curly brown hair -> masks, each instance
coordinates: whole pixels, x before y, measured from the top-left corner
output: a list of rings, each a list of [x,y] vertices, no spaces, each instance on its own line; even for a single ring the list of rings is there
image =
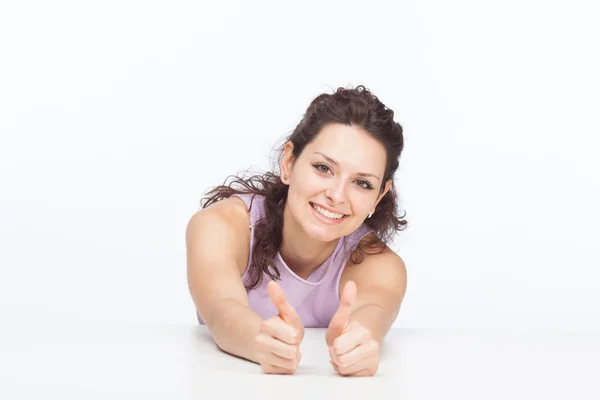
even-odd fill
[[[393,183],[394,175],[399,166],[399,159],[404,147],[403,129],[401,125],[394,121],[394,111],[388,108],[362,84],[353,89],[340,87],[332,94],[323,93],[312,100],[300,122],[277,150],[276,162],[273,170],[278,171],[285,143],[289,141],[293,142],[293,156],[296,161],[306,146],[312,141],[326,124],[339,123],[362,128],[384,146],[387,155],[384,176],[379,189],[380,196],[384,190],[385,182],[392,178],[392,184],[377,206],[371,218],[365,219],[365,224],[374,230],[375,236],[369,239],[369,235],[361,241],[352,256],[352,262],[359,263],[363,260],[365,254],[372,249],[384,250],[386,244],[392,240],[396,232],[406,229],[407,221],[397,213],[397,195]],[[266,217],[258,221],[254,228],[254,245],[252,258],[249,268],[249,282],[244,283],[247,290],[256,288],[262,280],[263,272],[274,280],[280,280],[280,273],[272,261],[282,244],[283,211],[288,192],[288,186],[282,181],[279,173],[267,172],[246,177],[231,175],[226,178],[224,184],[216,187],[206,193],[201,202],[201,207],[205,208],[218,201],[236,194],[257,194],[265,196],[265,209]],[[228,178],[233,178],[232,182],[227,184]],[[241,187],[233,188],[234,183]]]

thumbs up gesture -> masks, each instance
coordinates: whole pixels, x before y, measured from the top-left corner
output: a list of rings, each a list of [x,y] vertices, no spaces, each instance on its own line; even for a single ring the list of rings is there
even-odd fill
[[[347,281],[340,297],[340,304],[338,309],[331,320],[326,333],[326,341],[329,348],[330,362],[338,374],[346,376],[370,376],[375,374],[378,368],[380,355],[380,345],[372,336],[371,331],[358,322],[350,320],[350,315],[357,296],[357,287],[353,281]]]
[[[255,339],[256,357],[264,373],[273,374],[294,374],[301,357],[299,346],[304,336],[304,328],[299,316],[292,306],[288,303],[280,286],[274,281],[269,281],[267,288],[268,294],[272,302],[276,307],[279,314],[266,320],[261,324],[260,329]]]

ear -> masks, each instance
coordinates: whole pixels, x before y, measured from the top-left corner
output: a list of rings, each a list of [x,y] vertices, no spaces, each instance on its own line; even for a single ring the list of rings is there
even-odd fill
[[[291,175],[294,160],[293,153],[293,149],[294,147],[292,142],[288,141],[285,145],[283,154],[280,165],[280,169],[282,178],[283,180],[283,176],[287,176],[287,180]]]
[[[382,198],[383,198],[390,188],[392,183],[392,179],[388,179],[385,184],[385,186],[383,192],[378,196],[374,209],[378,205]]]

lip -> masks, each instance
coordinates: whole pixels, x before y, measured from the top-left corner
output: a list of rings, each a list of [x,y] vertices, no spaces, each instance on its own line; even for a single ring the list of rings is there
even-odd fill
[[[339,219],[331,219],[324,216],[314,209],[310,203],[308,205],[312,212],[315,217],[316,218],[323,223],[329,225],[337,225],[344,221],[347,217],[347,215]],[[318,205],[319,204],[313,203],[314,204]]]
[[[346,214],[341,212],[337,210],[334,210],[326,206],[319,204],[320,203],[311,202],[311,203],[316,205],[332,213],[339,214],[344,214],[346,217]]]

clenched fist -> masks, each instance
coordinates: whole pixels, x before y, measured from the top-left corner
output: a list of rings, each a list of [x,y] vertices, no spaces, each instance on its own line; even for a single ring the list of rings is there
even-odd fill
[[[265,320],[261,325],[255,340],[256,357],[260,365],[263,372],[269,374],[294,374],[301,358],[299,347],[304,335],[304,328],[299,316],[292,306],[288,303],[280,286],[274,281],[269,281],[267,289],[270,299],[277,309],[278,315]]]
[[[357,294],[356,284],[352,281],[347,281],[340,297],[340,304],[329,325],[326,334],[326,341],[329,348],[330,362],[337,373],[344,376],[372,376],[377,372],[380,358],[380,345],[372,336],[371,331],[358,322],[350,320],[351,310],[356,300]]]

